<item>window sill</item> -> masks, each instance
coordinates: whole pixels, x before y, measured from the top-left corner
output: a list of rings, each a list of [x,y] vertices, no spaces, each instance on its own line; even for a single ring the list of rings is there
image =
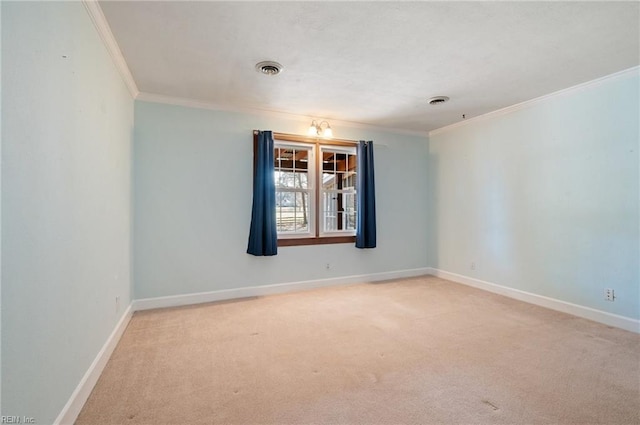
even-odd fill
[[[331,237],[323,237],[301,238],[278,239],[278,247],[294,246],[311,245],[332,244],[351,243],[355,243],[356,236],[333,236]]]

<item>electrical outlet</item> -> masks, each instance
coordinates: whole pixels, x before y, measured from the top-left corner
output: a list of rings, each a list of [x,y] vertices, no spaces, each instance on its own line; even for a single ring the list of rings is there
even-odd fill
[[[615,298],[614,290],[610,288],[605,288],[604,291],[604,299],[608,301],[614,301],[616,297]]]
[[[331,267],[330,263],[326,263],[325,266],[325,268],[326,270],[330,270]]]
[[[471,270],[475,270],[476,268],[476,264],[475,262],[471,262],[470,267]]]

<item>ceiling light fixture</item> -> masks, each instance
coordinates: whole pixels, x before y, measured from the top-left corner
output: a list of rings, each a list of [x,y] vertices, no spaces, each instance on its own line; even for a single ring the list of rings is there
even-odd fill
[[[449,101],[449,97],[445,96],[437,96],[429,99],[428,101],[430,105],[438,105],[446,102]]]
[[[271,76],[277,75],[283,71],[283,66],[277,62],[271,61],[264,61],[256,64],[255,68],[257,72]]]
[[[312,120],[312,122],[307,133],[311,136],[321,136],[327,138],[332,138],[333,136],[332,129],[327,121],[321,121],[319,124],[316,120]],[[326,125],[326,128],[323,129],[323,125]]]

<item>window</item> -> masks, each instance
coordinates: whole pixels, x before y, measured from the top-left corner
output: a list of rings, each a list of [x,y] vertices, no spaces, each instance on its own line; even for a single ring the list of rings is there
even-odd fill
[[[356,202],[355,193],[356,161],[356,152],[355,147],[348,147],[342,148],[338,147],[321,145],[320,150],[322,161],[322,183],[320,188],[322,203],[321,215],[322,219],[321,234],[342,233],[347,233],[355,235],[356,225],[356,212],[355,208]]]
[[[279,237],[284,236],[304,236],[308,237],[314,235],[315,221],[315,200],[314,151],[313,146],[296,145],[281,143],[276,141],[274,149],[274,161],[276,192],[276,220]]]
[[[346,243],[355,241],[356,222],[356,148],[354,144],[343,141],[324,141],[298,136],[278,134],[274,133],[274,167],[276,190],[276,220],[279,246],[333,243]]]

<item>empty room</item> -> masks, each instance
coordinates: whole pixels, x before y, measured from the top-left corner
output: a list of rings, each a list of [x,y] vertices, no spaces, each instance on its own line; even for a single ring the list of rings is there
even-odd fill
[[[347,1],[1,1],[0,420],[2,424],[110,425],[208,424],[640,424],[640,2]]]

